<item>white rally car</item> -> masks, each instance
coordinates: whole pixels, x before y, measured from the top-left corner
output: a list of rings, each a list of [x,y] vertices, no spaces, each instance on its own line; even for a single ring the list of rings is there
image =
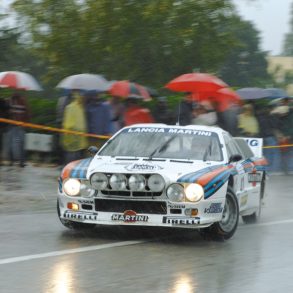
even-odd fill
[[[227,132],[220,128],[194,125],[184,126],[172,126],[161,124],[138,124],[130,127],[125,127],[108,140],[100,150],[91,147],[93,157],[69,163],[63,170],[59,180],[57,208],[60,221],[67,227],[75,229],[92,228],[95,224],[104,225],[153,226],[197,229],[204,236],[215,239],[229,239],[237,229],[240,214],[244,222],[255,222],[260,214],[262,199],[264,195],[266,160],[261,156],[257,158],[243,138],[234,138]],[[254,146],[257,152],[261,155],[261,140],[254,139]]]

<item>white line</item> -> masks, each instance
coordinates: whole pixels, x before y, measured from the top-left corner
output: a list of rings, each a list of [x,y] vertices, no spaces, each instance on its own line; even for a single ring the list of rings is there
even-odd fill
[[[35,259],[45,258],[59,256],[83,252],[92,251],[110,248],[117,247],[133,245],[143,243],[146,241],[124,241],[122,242],[121,242],[106,244],[91,246],[84,247],[73,249],[54,251],[51,252],[38,254],[15,257],[4,259],[0,259],[0,265],[25,261]]]

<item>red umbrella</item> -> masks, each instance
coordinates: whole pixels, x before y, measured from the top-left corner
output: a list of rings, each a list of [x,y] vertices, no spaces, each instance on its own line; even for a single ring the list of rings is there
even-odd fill
[[[216,105],[216,110],[220,112],[222,112],[228,109],[233,105],[242,105],[242,102],[240,97],[236,92],[229,88],[222,88],[216,91],[212,91],[208,92],[209,91],[203,92],[193,93],[193,97],[195,101],[200,101],[198,102],[204,101],[208,101],[212,102],[212,104]]]
[[[227,86],[229,86],[225,83],[220,79],[215,76],[209,74],[203,73],[190,73],[186,74],[183,74],[172,80],[165,86],[167,88],[174,91],[185,92],[204,92],[209,91],[207,92],[216,91]]]
[[[112,86],[110,87],[109,92],[112,96],[115,96],[125,98],[132,96],[130,97],[135,97],[140,98],[146,101],[152,100],[146,88],[136,83],[125,80],[121,81],[119,81],[113,82]]]
[[[0,73],[0,87],[5,87],[17,89],[22,90],[27,90],[38,91],[42,90],[42,89],[34,77],[27,73],[18,71],[6,71]]]

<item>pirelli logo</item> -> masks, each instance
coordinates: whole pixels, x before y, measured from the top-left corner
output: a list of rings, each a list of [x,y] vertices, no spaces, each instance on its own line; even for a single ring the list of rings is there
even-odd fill
[[[96,221],[98,216],[97,214],[78,213],[66,212],[64,214],[64,218],[70,219],[81,220],[81,221],[88,220]]]
[[[181,225],[196,225],[200,224],[200,218],[183,218],[167,217],[163,217],[163,224]]]

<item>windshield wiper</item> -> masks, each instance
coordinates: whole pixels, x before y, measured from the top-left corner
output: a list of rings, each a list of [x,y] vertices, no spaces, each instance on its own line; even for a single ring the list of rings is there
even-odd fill
[[[171,137],[165,142],[164,143],[164,144],[155,149],[149,156],[148,159],[151,160],[156,153],[160,153],[165,150],[166,150],[166,149],[171,141],[175,139],[173,138],[177,137],[175,135]]]

